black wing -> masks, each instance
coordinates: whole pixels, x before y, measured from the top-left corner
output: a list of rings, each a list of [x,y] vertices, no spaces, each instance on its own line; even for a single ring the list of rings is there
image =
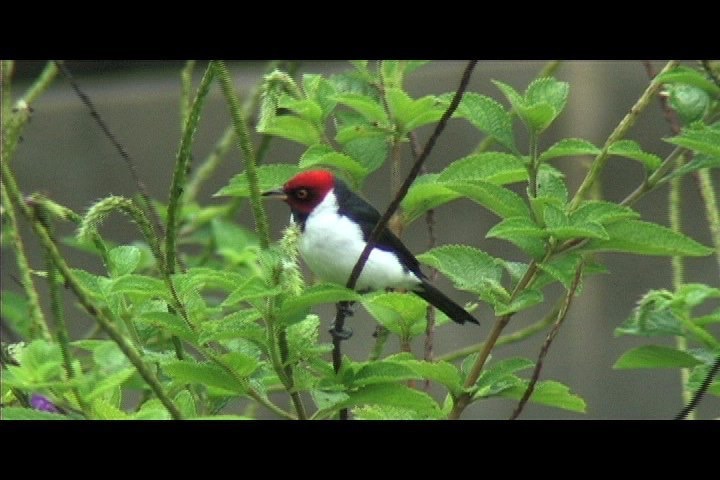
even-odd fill
[[[361,229],[365,240],[367,241],[373,229],[380,219],[381,215],[373,206],[356,194],[352,194],[350,190],[345,183],[336,178],[334,192],[338,200],[340,206],[339,213],[352,218],[359,223]],[[420,269],[418,261],[397,236],[385,227],[376,244],[376,248],[395,253],[406,268],[421,279],[426,277]]]

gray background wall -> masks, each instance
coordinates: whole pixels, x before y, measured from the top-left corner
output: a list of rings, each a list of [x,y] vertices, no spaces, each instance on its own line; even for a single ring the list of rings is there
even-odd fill
[[[622,352],[645,343],[642,339],[613,336],[613,331],[628,315],[641,295],[651,288],[671,288],[669,258],[607,254],[600,257],[611,273],[588,278],[545,362],[541,379],[556,379],[568,385],[589,403],[586,415],[530,404],[522,419],[660,419],[671,418],[681,407],[678,370],[617,371],[610,368]],[[48,92],[33,105],[35,111],[12,163],[24,193],[39,191],[79,212],[108,194],[132,196],[136,190],[126,167],[62,76],[58,78]],[[180,133],[179,108],[179,62],[86,62],[70,64],[82,86],[133,159],[152,196],[166,201]],[[565,137],[581,137],[600,146],[647,85],[648,79],[640,62],[574,61],[564,62],[554,76],[571,84],[568,107],[556,124],[542,136],[541,149]],[[440,207],[436,214],[438,244],[466,243],[503,258],[525,260],[520,252],[503,241],[485,238],[485,233],[498,219],[470,202],[461,200]],[[505,100],[489,80],[498,79],[522,91],[545,63],[538,61],[479,62],[468,90],[490,95],[505,105]],[[462,120],[453,120],[426,164],[429,171],[438,171],[452,161],[470,153],[483,136]],[[452,91],[456,86],[465,63],[452,61],[427,64],[408,78],[406,87],[413,97]],[[205,157],[230,120],[218,88],[214,86],[204,110],[193,151],[196,159]],[[673,148],[659,139],[671,135],[657,102],[652,102],[628,135],[646,150],[664,157]],[[636,187],[644,176],[637,162],[613,157],[602,177],[602,187],[607,199],[620,200]],[[439,332],[434,350],[440,354],[484,339],[493,323],[490,309],[482,305],[477,312],[482,327],[448,325]],[[684,181],[683,227],[686,233],[706,245],[712,245],[694,179]],[[353,358],[364,359],[372,345],[373,322],[360,308],[350,321],[355,334],[343,350]],[[201,194],[201,201],[217,202],[209,197],[243,168],[239,153],[234,149]],[[635,206],[644,219],[667,224],[667,191],[662,189],[646,196]],[[708,258],[686,259],[686,281],[719,285],[717,263]],[[516,402],[495,398],[469,407],[463,418],[508,418]],[[388,167],[374,173],[364,192],[381,211],[391,199]],[[262,62],[229,63],[239,89],[244,92],[258,80],[263,70]],[[119,214],[103,227],[104,236],[122,244],[136,239],[136,229]],[[525,342],[496,349],[495,360],[517,355],[535,359],[543,340],[544,334]],[[506,330],[506,334],[533,322],[552,305],[562,289],[547,289],[546,304],[516,316]],[[271,147],[267,162],[295,162],[303,150],[299,145],[276,139]],[[423,220],[408,227],[403,237],[411,250],[418,253],[426,250],[427,238]],[[554,163],[567,173],[571,193],[577,188],[585,171],[579,159],[560,159]],[[345,62],[303,62],[300,72],[331,73],[349,68]],[[2,252],[2,289],[19,289],[11,277],[15,272],[14,255]],[[275,238],[287,222],[288,214],[284,204],[268,205]],[[700,418],[720,417],[720,398],[708,397],[699,408]],[[99,265],[88,255],[72,251],[68,255],[74,266],[99,271]],[[438,285],[461,303],[473,299],[441,278]],[[31,77],[39,65],[19,62],[17,73]],[[69,317],[77,332],[89,326],[83,314]],[[333,307],[317,309],[326,325],[332,322]],[[247,207],[238,214],[237,223],[253,226]],[[43,268],[36,246],[30,241],[32,265]],[[28,83],[20,79],[13,85],[15,97],[23,92]],[[522,126],[516,125],[520,148],[527,144]],[[428,137],[431,126],[419,131],[421,140]],[[720,179],[715,171],[715,186],[720,185]],[[205,65],[199,62],[198,77]],[[421,342],[413,347],[421,353]],[[398,347],[390,343],[387,352]],[[405,172],[410,156],[405,156]],[[323,341],[330,338],[323,330]],[[658,70],[664,63],[654,62]]]

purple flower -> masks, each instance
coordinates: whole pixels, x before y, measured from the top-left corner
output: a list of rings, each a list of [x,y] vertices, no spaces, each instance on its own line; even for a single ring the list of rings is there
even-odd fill
[[[36,394],[33,394],[30,400],[31,407],[37,410],[42,411],[55,413],[59,413],[59,411],[55,405],[47,398],[44,396]]]

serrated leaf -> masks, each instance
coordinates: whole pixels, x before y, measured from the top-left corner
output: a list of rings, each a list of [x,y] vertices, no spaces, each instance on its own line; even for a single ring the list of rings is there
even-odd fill
[[[234,351],[223,354],[219,357],[223,360],[223,364],[229,366],[236,375],[242,377],[248,377],[254,373],[260,366],[260,362],[254,357],[238,351]]]
[[[278,101],[278,108],[282,108],[290,110],[299,116],[315,124],[319,124],[322,119],[322,109],[313,99],[298,99],[294,98],[289,95],[283,95]],[[282,116],[275,116],[270,123],[270,128],[275,125],[278,118],[282,118]],[[263,132],[267,132],[268,126],[265,126],[262,130]]]
[[[553,119],[559,115],[564,109],[567,101],[570,85],[566,82],[561,82],[551,77],[541,77],[532,81],[526,90],[525,95],[525,104],[533,106],[538,104],[547,103],[553,110]]]
[[[564,240],[572,238],[593,238],[606,240],[610,238],[603,226],[594,222],[587,222],[587,223],[568,225],[547,229],[551,234],[559,240]]]
[[[416,325],[423,326],[427,310],[427,304],[417,296],[413,295],[396,292],[391,292],[362,297],[362,302],[367,311],[381,324],[387,328],[392,332],[404,337],[408,337],[422,333],[422,328],[414,328]]]
[[[140,249],[134,246],[124,245],[113,248],[108,252],[109,266],[109,271],[112,277],[117,277],[131,273],[136,269],[140,262],[141,258],[141,253]]]
[[[98,420],[126,420],[130,418],[128,414],[114,405],[108,403],[102,399],[98,399],[93,402],[92,401],[93,419]]]
[[[706,154],[715,157],[720,157],[720,122],[714,124],[710,126],[704,124],[700,122],[696,122],[682,130],[681,135],[664,139],[667,142],[688,148],[700,153]]]
[[[683,335],[682,322],[672,310],[667,307],[669,292],[657,291],[651,291],[643,297],[628,319],[620,326],[615,329],[614,333],[616,336],[625,335],[632,335],[648,337],[654,336]]]
[[[265,134],[283,137],[289,140],[304,144],[308,146],[322,142],[321,134],[313,123],[303,118],[291,115],[274,116],[260,132]]]
[[[515,144],[512,126],[512,121],[508,112],[496,101],[489,97],[472,92],[468,92],[464,94],[454,116],[466,119],[479,130],[489,135],[502,145],[515,153],[517,150]]]
[[[365,406],[353,408],[352,412],[354,420],[415,420],[428,418],[427,416],[418,414],[419,413],[411,409],[385,405],[363,405]]]
[[[499,285],[502,277],[502,267],[489,255],[481,250],[466,245],[446,245],[434,248],[416,257],[419,261],[438,270],[450,279],[460,289],[476,292],[482,291],[491,283]]]
[[[384,125],[390,123],[384,108],[381,103],[375,99],[359,93],[344,93],[334,96],[336,102],[351,108],[357,111],[366,119],[370,122],[377,122]]]
[[[172,297],[164,282],[160,279],[143,275],[131,274],[127,274],[111,280],[109,287],[109,291],[113,293],[132,294],[141,296],[145,298],[151,298],[155,297],[171,301]]]
[[[576,138],[568,138],[560,140],[540,155],[539,159],[541,162],[560,157],[594,155],[600,154],[600,149],[589,142],[585,140]]]
[[[516,111],[521,120],[526,124],[529,129],[537,132],[541,132],[547,128],[554,120],[557,114],[553,106],[546,102],[543,102],[532,105],[523,105],[516,108]]]
[[[313,99],[321,109],[321,115],[319,121],[324,122],[335,107],[336,103],[334,99],[335,91],[333,84],[321,75],[317,74],[311,74],[305,73],[302,79],[303,85],[303,89],[307,97]]]
[[[712,102],[709,95],[703,90],[695,86],[684,84],[675,84],[668,87],[668,103],[672,109],[676,111],[683,124],[688,124],[704,118],[710,108]]]
[[[171,418],[170,414],[158,399],[151,399],[143,403],[138,412],[135,413],[132,418],[136,420],[170,420]]]
[[[610,238],[609,240],[591,240],[586,247],[587,250],[604,251],[615,251],[651,255],[684,256],[702,256],[709,255],[713,250],[684,235],[675,232],[665,227],[652,223],[636,220],[624,220],[604,226]]]
[[[440,407],[430,396],[425,393],[403,385],[391,383],[379,383],[365,386],[353,392],[349,392],[349,399],[337,405],[335,408],[346,408],[355,406],[371,404],[395,406],[413,410],[429,418],[437,418],[441,415],[441,411]]]
[[[316,406],[317,406],[318,410],[329,410],[349,400],[349,395],[342,391],[330,391],[313,389],[310,393]]]
[[[548,236],[548,232],[537,226],[529,217],[523,216],[521,217],[512,217],[506,218],[491,228],[486,234],[486,238],[501,238],[510,240],[516,237],[524,237],[543,238]]]
[[[543,295],[540,291],[532,289],[526,289],[521,292],[513,301],[506,305],[496,305],[495,312],[497,316],[512,314],[531,307],[543,301]]]
[[[442,384],[452,393],[459,393],[462,388],[462,379],[457,367],[444,361],[436,362],[421,361],[413,358],[401,358],[399,354],[387,358],[386,361],[391,361],[399,362],[411,369],[422,378]]]
[[[630,208],[606,201],[589,200],[582,202],[578,208],[570,214],[570,222],[573,224],[580,224],[592,222],[602,224],[606,224],[621,220],[639,218],[639,214]]]
[[[527,169],[522,158],[516,155],[499,152],[485,152],[483,153],[470,155],[453,162],[444,169],[438,177],[438,181],[447,182],[481,180],[497,185],[526,181],[528,177]]]
[[[135,367],[130,367],[118,371],[106,376],[99,381],[88,394],[84,396],[84,400],[91,402],[95,399],[109,390],[118,387],[128,380],[136,371]]]
[[[648,170],[653,171],[657,169],[662,162],[662,159],[656,155],[643,151],[637,142],[630,140],[622,140],[614,142],[609,148],[607,152],[611,155],[620,156],[636,160],[644,164]]]
[[[476,383],[476,389],[473,398],[493,396],[518,384],[522,383],[522,379],[518,378],[514,373],[533,367],[534,363],[527,359],[519,357],[514,357],[500,361],[489,366],[482,372]]]
[[[684,66],[679,66],[654,78],[656,82],[668,84],[688,84],[700,88],[709,94],[714,95],[720,95],[720,87],[700,72],[694,69]]]
[[[686,352],[669,347],[656,345],[645,345],[625,352],[616,362],[613,366],[614,369],[655,368],[678,368],[693,367],[703,362]]]
[[[210,227],[217,252],[227,258],[233,260],[239,263],[248,249],[258,248],[259,244],[258,236],[255,232],[235,223],[219,218],[213,218],[210,222]]]
[[[281,186],[291,178],[302,170],[295,165],[289,164],[274,164],[272,165],[263,165],[256,167],[258,179],[258,185],[261,193]],[[232,177],[228,185],[219,190],[214,196],[224,196],[247,197],[251,196],[246,174],[247,173],[243,172]]]
[[[359,301],[362,297],[356,292],[336,284],[328,283],[322,283],[310,287],[303,291],[301,295],[287,298],[282,304],[278,315],[282,317],[287,316],[293,316],[298,312],[303,311],[314,305],[326,303],[335,303],[341,301]]]
[[[405,224],[411,223],[428,210],[432,209],[460,197],[460,194],[437,182],[438,174],[427,174],[419,177],[412,184],[407,194],[403,199],[401,203],[403,218]]]
[[[3,420],[68,420],[68,417],[58,414],[26,408],[18,407],[3,407],[0,411]]]
[[[202,323],[198,343],[203,344],[212,341],[240,338],[245,338],[257,341],[260,341],[265,338],[265,329],[255,322],[261,318],[261,314],[255,309],[248,309],[235,312],[217,321],[210,321]]]
[[[197,341],[197,336],[189,327],[184,320],[177,315],[166,312],[145,312],[135,319],[140,323],[144,323],[156,326],[184,340],[194,343]]]
[[[542,164],[538,170],[537,179],[537,199],[540,203],[555,202],[556,204],[564,206],[568,199],[568,193],[564,178],[564,174],[548,164]]]
[[[364,177],[368,174],[368,170],[363,166],[351,157],[342,153],[332,151],[321,155],[315,155],[311,157],[304,155],[299,162],[300,168],[308,168],[320,165],[334,167],[346,172],[355,180],[356,184],[361,182]]]
[[[176,361],[167,363],[161,367],[165,373],[180,383],[190,383],[204,385],[214,388],[229,395],[243,393],[245,389],[227,372],[217,365],[206,363],[196,363],[192,361]]]
[[[569,387],[557,381],[548,380],[538,382],[535,386],[534,390],[528,401],[531,402],[580,413],[586,413],[586,403],[582,398],[575,394],[571,393]],[[515,386],[500,393],[500,395],[518,400],[522,397],[525,391],[527,382],[522,385]]]
[[[492,82],[500,90],[510,103],[512,107],[516,110],[521,107],[525,106],[525,101],[524,97],[519,94],[513,87],[500,81],[492,80]]]
[[[177,394],[173,400],[175,404],[180,411],[184,419],[191,419],[197,417],[197,411],[194,399],[191,393],[187,390],[182,390]]]
[[[502,218],[524,216],[529,216],[529,210],[523,199],[512,191],[496,185],[479,180],[475,180],[471,182],[450,182],[444,183],[444,185],[481,205]]]
[[[348,387],[353,388],[366,386],[372,384],[396,382],[421,379],[420,375],[411,368],[401,363],[381,360],[381,361],[370,362],[364,365],[354,372],[351,383]]]
[[[582,259],[580,255],[573,253],[569,253],[569,254],[554,258],[549,263],[539,263],[538,267],[563,285],[568,290],[570,290],[574,281],[576,271],[579,266]]]
[[[369,173],[380,167],[384,162],[388,154],[388,143],[385,135],[372,138],[357,138],[343,142],[343,151],[362,165],[367,169]]]
[[[273,297],[283,292],[281,286],[268,287],[263,279],[258,276],[251,276],[243,281],[221,304],[222,307],[229,307],[248,300],[266,297]]]
[[[386,97],[390,111],[402,131],[408,132],[428,123],[437,122],[442,116],[444,112],[444,108],[440,107],[436,97],[432,96],[426,96],[416,100],[409,97],[402,89],[394,88],[386,89]]]

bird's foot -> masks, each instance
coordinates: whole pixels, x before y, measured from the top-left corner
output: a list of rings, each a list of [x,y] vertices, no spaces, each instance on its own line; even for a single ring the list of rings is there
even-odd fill
[[[342,329],[338,329],[334,323],[331,328],[328,330],[334,339],[344,340],[348,340],[353,334],[353,330],[348,327],[343,327]]]

